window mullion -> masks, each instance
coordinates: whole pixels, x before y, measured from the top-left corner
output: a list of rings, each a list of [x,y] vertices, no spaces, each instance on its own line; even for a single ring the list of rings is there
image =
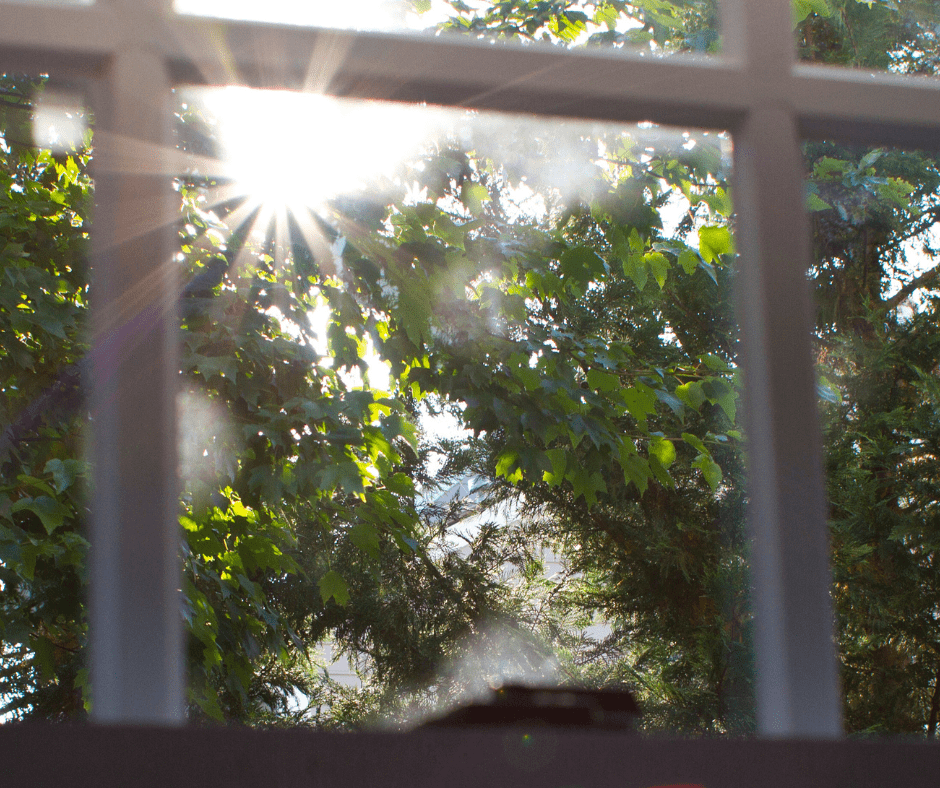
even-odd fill
[[[813,312],[807,274],[810,263],[809,229],[803,204],[801,147],[794,118],[785,110],[765,108],[754,110],[746,123],[735,132],[735,197],[738,239],[742,261],[739,306],[749,441],[748,460],[757,676],[758,732],[772,736],[838,737],[842,728],[830,586],[826,510],[811,341]]]
[[[171,224],[176,215],[167,171],[170,82],[161,56],[129,45],[112,58],[106,79],[101,80],[95,106],[101,152],[96,151],[96,208],[94,232],[92,391],[94,478],[90,618],[93,716],[98,722],[179,723],[184,721],[176,428],[177,362],[176,268],[171,259]]]

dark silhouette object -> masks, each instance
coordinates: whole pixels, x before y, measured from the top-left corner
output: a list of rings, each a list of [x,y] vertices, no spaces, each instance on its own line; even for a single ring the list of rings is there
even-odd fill
[[[624,731],[632,730],[640,711],[632,695],[624,690],[600,690],[566,687],[531,687],[513,684],[506,684],[494,690],[488,699],[458,708],[437,719],[428,722],[422,727],[535,726],[602,729]]]

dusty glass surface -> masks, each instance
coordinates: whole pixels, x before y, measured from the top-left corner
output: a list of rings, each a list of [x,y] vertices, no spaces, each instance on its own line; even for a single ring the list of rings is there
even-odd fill
[[[30,719],[73,720],[85,718],[89,700],[84,659],[87,636],[85,605],[89,465],[84,452],[88,414],[83,391],[89,369],[87,322],[88,230],[92,198],[89,119],[79,98],[50,89],[46,79],[7,75],[0,77],[0,391],[0,723]]]
[[[633,49],[659,55],[680,52],[714,53],[720,50],[716,0],[636,0],[632,2],[610,2],[602,0],[563,0],[559,2],[537,2],[533,0],[514,0],[507,2],[448,0],[357,0],[345,3],[280,0],[259,4],[250,0],[176,0],[175,9],[182,13],[298,25],[381,31],[418,32],[434,35],[460,35],[497,41],[507,40],[569,47],[590,46]]]
[[[932,0],[794,0],[795,34],[801,60],[815,63],[908,74],[936,74],[940,57],[940,4]]]
[[[505,681],[629,689],[641,698],[647,730],[742,732],[751,729],[750,652],[736,329],[728,308],[733,278],[729,138],[723,133],[562,122],[270,93],[192,91],[180,92],[180,143],[193,158],[180,187],[184,213],[179,260],[184,269],[182,453],[192,711],[196,717],[278,720],[329,727],[416,725]]]
[[[940,696],[940,664],[935,646],[940,595],[936,556],[940,538],[937,495],[940,395],[940,338],[937,331],[937,308],[940,303],[940,244],[935,217],[940,207],[940,171],[937,156],[915,151],[861,148],[831,143],[810,143],[806,150],[816,262],[811,272],[817,303],[816,342],[819,400],[823,418],[834,580],[847,731],[935,737]]]

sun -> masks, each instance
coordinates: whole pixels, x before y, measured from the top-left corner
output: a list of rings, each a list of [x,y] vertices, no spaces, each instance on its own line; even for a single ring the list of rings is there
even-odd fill
[[[377,102],[339,100],[316,94],[230,87],[199,91],[198,103],[214,119],[225,179],[250,202],[276,212],[302,213],[304,208],[315,208],[336,195],[361,191],[382,177],[390,177],[400,162],[418,150],[427,137],[427,125],[415,108]]]

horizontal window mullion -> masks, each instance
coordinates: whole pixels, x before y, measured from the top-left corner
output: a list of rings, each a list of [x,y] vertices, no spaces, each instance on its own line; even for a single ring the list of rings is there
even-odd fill
[[[783,103],[795,111],[802,131],[809,136],[833,135],[869,140],[890,138],[897,144],[932,146],[931,129],[940,128],[940,118],[934,109],[940,80],[803,65],[795,66],[794,76],[768,80],[730,60],[683,57],[651,58],[620,51],[598,50],[561,51],[543,47],[492,43],[463,38],[317,29],[170,16],[148,31],[147,46],[166,59],[174,82],[196,84],[243,84],[259,87],[302,88],[335,95],[617,121],[655,120],[662,123],[731,128],[754,106]],[[94,74],[123,44],[121,31],[139,27],[119,23],[120,9],[109,5],[77,8],[5,4],[0,9],[0,69],[75,75]]]
[[[172,75],[178,84],[238,84],[256,87],[305,89],[343,97],[429,103],[446,106],[623,121],[650,120],[685,125],[726,127],[745,111],[743,86],[748,78],[743,71],[718,59],[675,57],[660,59],[600,50],[565,51],[543,47],[492,43],[464,38],[280,27],[197,19],[179,28],[177,54],[168,53]],[[225,50],[224,66],[216,52]]]
[[[919,77],[800,65],[795,68],[790,87],[790,104],[798,115],[801,134],[814,138],[838,138],[848,141],[930,149],[936,149],[940,143],[940,80],[929,77]]]
[[[0,5],[0,70],[32,73],[57,72],[70,77],[95,75],[116,48],[116,18],[112,10],[102,7],[68,7],[48,5],[23,5],[5,2]]]

